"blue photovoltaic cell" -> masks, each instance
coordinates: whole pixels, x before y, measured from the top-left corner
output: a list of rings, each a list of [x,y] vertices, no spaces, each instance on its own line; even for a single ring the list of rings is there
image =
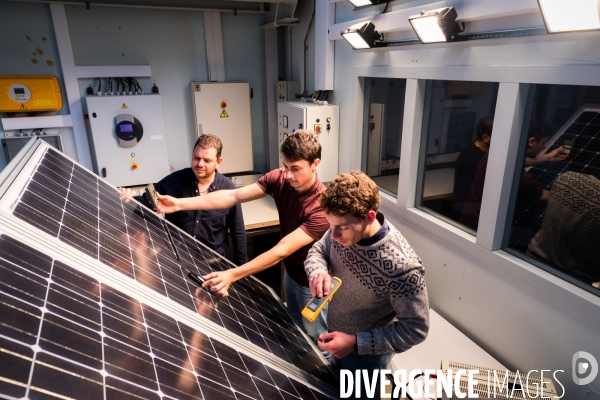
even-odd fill
[[[228,299],[219,301],[186,279],[187,270],[203,275],[232,267],[222,257],[175,227],[171,225],[170,230],[180,257],[179,262],[174,256],[171,244],[158,215],[133,201],[123,201],[116,189],[49,147],[27,185],[13,212],[17,217],[55,237],[76,249],[142,284],[250,342],[323,380],[333,382],[331,374],[325,362],[293,322],[279,301],[270,291],[253,279],[243,279],[231,285]]]
[[[92,399],[157,399],[161,398],[188,399],[322,399],[323,395],[218,341],[121,292],[4,234],[0,236],[0,379],[0,397],[40,399],[61,398]]]

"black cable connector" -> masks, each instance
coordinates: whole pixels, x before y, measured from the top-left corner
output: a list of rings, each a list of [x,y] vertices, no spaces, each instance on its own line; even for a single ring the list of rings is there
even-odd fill
[[[156,85],[155,83],[152,88],[152,93],[157,94],[159,93],[159,90],[157,86]]]
[[[94,93],[93,89],[90,85],[86,90],[87,95],[93,95]]]

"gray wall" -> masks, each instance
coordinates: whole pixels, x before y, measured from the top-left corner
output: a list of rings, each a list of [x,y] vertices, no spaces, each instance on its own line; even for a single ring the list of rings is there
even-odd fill
[[[150,64],[153,78],[139,79],[143,90],[149,92],[154,82],[160,88],[167,141],[169,162],[176,170],[188,166],[195,135],[193,124],[193,109],[189,85],[191,81],[208,81],[208,74],[203,12],[130,8],[94,7],[87,9],[82,5],[65,6],[76,65],[127,65]],[[49,8],[47,4],[2,2],[0,6],[0,35],[4,38],[1,42],[0,74],[49,74],[61,77]],[[260,26],[265,21],[262,14],[224,13],[222,19],[224,54],[227,80],[249,81],[255,95],[251,103],[254,165],[255,170],[265,172],[267,167],[263,62],[263,41]],[[30,61],[33,44],[26,41],[25,34],[39,41],[42,35],[48,37],[48,56],[53,55],[56,65],[52,68],[45,65],[45,61],[33,66]],[[71,128],[63,130],[66,152],[71,157],[77,159]],[[81,95],[85,96],[85,89],[91,84],[96,91],[97,81],[84,79],[79,81]],[[60,112],[68,113],[68,106]]]
[[[48,4],[6,2],[0,2],[0,75],[50,75],[58,77],[63,93],[63,109],[53,114],[69,114],[64,88],[59,57],[55,39],[53,26]],[[68,128],[63,129],[51,129],[43,130],[49,133],[62,133],[65,151],[71,156],[76,158],[76,153],[72,130]],[[2,151],[0,155],[0,171],[7,165]],[[0,136],[4,136],[4,129],[0,124]],[[38,53],[37,48],[41,49],[43,54]]]

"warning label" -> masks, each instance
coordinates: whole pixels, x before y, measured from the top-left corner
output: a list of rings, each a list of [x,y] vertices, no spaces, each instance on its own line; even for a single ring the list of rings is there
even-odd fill
[[[225,109],[223,109],[220,115],[220,118],[227,118],[229,117]]]
[[[37,99],[33,101],[34,106],[38,107],[43,106],[51,106],[53,107],[55,105],[55,101],[52,99]]]
[[[26,108],[25,104],[22,104],[20,108],[22,110],[27,110],[27,106]]]
[[[124,102],[121,107],[121,109],[127,109],[128,108],[126,104]]]

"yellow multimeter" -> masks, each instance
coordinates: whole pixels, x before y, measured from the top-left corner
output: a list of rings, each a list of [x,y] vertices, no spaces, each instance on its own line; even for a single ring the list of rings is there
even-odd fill
[[[314,322],[319,314],[332,296],[334,295],[341,286],[342,282],[340,278],[334,277],[331,278],[329,294],[320,298],[316,296],[312,298],[302,311],[302,316],[311,322]]]

